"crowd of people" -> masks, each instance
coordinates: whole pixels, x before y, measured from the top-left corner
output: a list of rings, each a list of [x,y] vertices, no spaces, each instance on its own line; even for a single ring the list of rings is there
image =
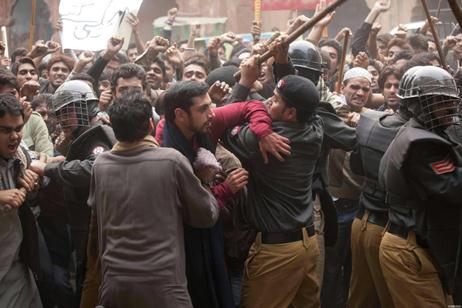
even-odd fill
[[[130,13],[133,43],[123,52],[124,38],[112,37],[102,52],[62,49],[59,41],[37,41],[31,50],[17,47],[7,58],[3,42],[0,49],[0,307],[82,307],[192,307],[196,308],[379,307],[462,307],[462,139],[460,86],[462,82],[462,32],[459,26],[439,43],[431,34],[429,21],[414,33],[401,26],[395,34],[384,33],[375,20],[390,9],[391,1],[377,0],[342,54],[347,28],[330,40],[323,32],[335,16],[331,12],[314,25],[306,36],[287,45],[288,36],[310,19],[302,15],[288,21],[288,28],[267,41],[259,40],[259,23],[252,24],[253,41],[245,41],[232,31],[210,39],[205,50],[194,49],[195,26],[187,41],[171,42],[172,28],[179,8],[169,10],[163,33],[145,43],[138,30],[138,18]],[[325,0],[319,1],[318,13],[326,7]],[[267,61],[260,57],[267,51],[272,55]],[[436,52],[440,43],[445,59]]]

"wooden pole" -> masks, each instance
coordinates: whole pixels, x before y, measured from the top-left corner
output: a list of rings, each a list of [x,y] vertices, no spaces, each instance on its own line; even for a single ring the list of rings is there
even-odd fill
[[[254,0],[254,19],[253,24],[256,25],[260,26],[260,31],[261,29],[261,10],[262,0]],[[260,40],[260,35],[254,34],[253,37],[254,44],[258,43]]]
[[[441,8],[442,0],[439,0],[437,10],[436,18],[440,19],[439,18],[441,10]]]
[[[289,35],[287,37],[282,44],[286,47],[300,36],[311,28],[328,14],[332,12],[339,6],[347,0],[337,0],[328,6],[322,11],[315,15],[308,21],[303,24]],[[271,51],[266,51],[259,59],[259,64],[263,63],[272,57]],[[238,81],[240,78],[240,70],[234,76]]]
[[[458,1],[456,0],[448,0],[450,7],[455,17],[458,22],[460,29],[462,29],[462,12],[458,4]]]
[[[440,61],[441,66],[445,69],[447,69],[447,65],[446,60],[443,53],[439,39],[438,33],[436,31],[429,12],[426,1],[425,0],[421,0],[426,16],[436,47],[439,55]]]
[[[36,0],[32,0],[31,5],[31,16],[29,32],[29,51],[31,50],[34,43],[35,33],[36,15]]]
[[[3,42],[5,47],[4,56],[8,58],[9,58],[9,54],[8,39],[6,26],[2,26],[1,28],[1,32],[2,42]]]
[[[339,94],[341,90],[341,87],[343,79],[344,69],[348,47],[349,38],[350,34],[348,30],[346,30],[344,34],[344,38],[342,52],[341,62],[339,67],[339,71],[336,86],[336,93]]]

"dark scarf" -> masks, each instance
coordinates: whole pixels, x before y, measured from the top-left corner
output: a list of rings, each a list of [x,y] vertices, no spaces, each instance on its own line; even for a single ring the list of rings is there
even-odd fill
[[[186,274],[188,282],[188,289],[192,303],[194,308],[234,308],[231,289],[228,277],[225,271],[223,233],[222,224],[220,220],[211,228],[203,229],[191,227],[185,224],[184,227],[184,232],[186,263]],[[165,121],[163,132],[163,146],[173,148],[179,151],[189,160],[192,165],[197,155],[196,146],[205,148],[215,154],[216,146],[212,141],[208,134],[196,134],[193,142],[189,142],[175,124]]]
[[[175,124],[166,121],[163,130],[163,146],[168,147],[174,148],[186,156],[192,165],[196,158],[197,152],[194,147],[194,143],[189,142]],[[194,140],[198,146],[206,149],[215,154],[216,148],[216,144],[213,143],[209,135],[201,133],[195,135]]]

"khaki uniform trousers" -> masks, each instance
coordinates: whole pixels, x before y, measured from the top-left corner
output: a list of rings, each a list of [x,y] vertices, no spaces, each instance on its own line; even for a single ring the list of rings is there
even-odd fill
[[[383,227],[371,223],[367,221],[369,213],[367,209],[361,220],[356,218],[352,225],[351,243],[352,259],[352,270],[349,295],[348,303],[348,307],[353,308],[373,308],[377,307],[386,308],[394,307],[393,303],[380,266],[379,255],[379,249],[384,231]]]
[[[318,243],[316,235],[309,237],[305,229],[303,229],[303,240],[299,241],[281,244],[262,244],[261,239],[261,233],[258,233],[245,264],[244,284],[243,285],[241,307],[248,308],[286,308],[290,305],[295,308],[302,307],[320,307],[319,288],[318,276],[316,270],[316,265],[319,254]]]
[[[416,242],[415,232],[410,231],[407,240],[386,231],[381,243],[379,256],[381,267],[394,304],[396,308],[401,308],[424,307],[428,308],[435,307],[447,307],[453,304],[452,298],[444,291],[436,268],[427,250],[418,246]]]

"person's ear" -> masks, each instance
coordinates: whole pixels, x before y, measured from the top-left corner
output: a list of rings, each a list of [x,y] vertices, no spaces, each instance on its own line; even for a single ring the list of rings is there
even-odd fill
[[[295,107],[288,107],[287,109],[286,107],[285,116],[287,121],[292,122],[296,122],[297,120],[297,112]]]
[[[176,108],[174,112],[175,116],[175,121],[179,123],[184,123],[186,120],[188,116],[187,112],[180,108]]]

